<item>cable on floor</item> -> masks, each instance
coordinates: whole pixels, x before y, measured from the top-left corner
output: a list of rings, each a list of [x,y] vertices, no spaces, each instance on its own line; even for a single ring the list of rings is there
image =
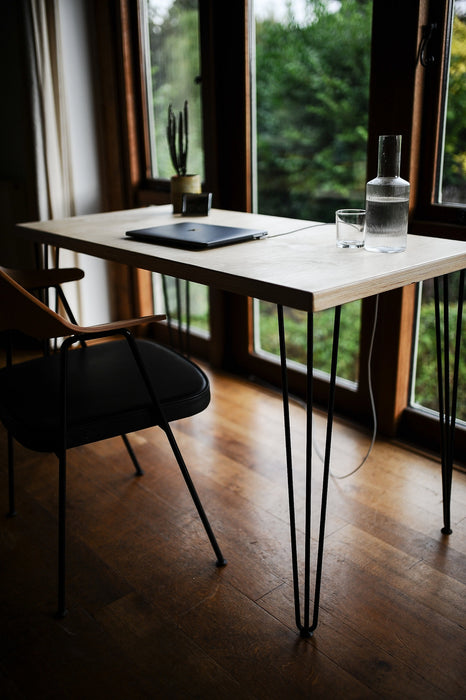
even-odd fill
[[[344,479],[356,473],[365,464],[371,453],[376,439],[377,429],[377,416],[373,391],[372,380],[372,358],[375,335],[378,316],[379,296],[376,294],[374,317],[373,325],[369,350],[367,367],[368,377],[368,383],[371,406],[373,421],[373,427],[371,443],[366,454],[358,466],[346,474],[340,475],[336,474],[330,470],[330,475],[336,479]],[[323,458],[315,443],[314,448],[322,462]]]
[[[359,464],[348,473],[340,475],[335,473],[330,470],[330,474],[333,478],[341,480],[345,479],[351,476],[361,469],[371,454],[376,439],[377,431],[377,417],[372,382],[372,357],[378,316],[379,300],[379,295],[375,295],[375,302],[374,318],[369,349],[367,367],[369,391],[373,423],[372,438],[367,453]],[[257,384],[265,387],[274,393],[278,392],[277,388],[264,381],[260,380],[254,376],[250,376],[249,380]],[[307,411],[307,406],[306,402],[297,397],[290,394],[289,399]],[[324,458],[314,438],[313,440],[313,447],[319,459],[323,462]]]

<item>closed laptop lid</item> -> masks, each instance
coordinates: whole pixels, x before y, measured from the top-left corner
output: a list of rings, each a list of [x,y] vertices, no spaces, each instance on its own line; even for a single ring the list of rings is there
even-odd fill
[[[199,250],[227,245],[263,237],[267,235],[267,231],[256,229],[242,228],[188,221],[183,221],[175,223],[128,231],[126,235],[135,239],[162,245]]]

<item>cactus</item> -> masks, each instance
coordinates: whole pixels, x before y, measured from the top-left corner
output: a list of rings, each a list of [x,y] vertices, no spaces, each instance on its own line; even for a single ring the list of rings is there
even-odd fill
[[[171,104],[169,105],[168,112],[167,134],[170,156],[176,172],[179,176],[187,174],[188,131],[188,102],[185,100],[183,111],[180,111],[178,117],[178,123]]]

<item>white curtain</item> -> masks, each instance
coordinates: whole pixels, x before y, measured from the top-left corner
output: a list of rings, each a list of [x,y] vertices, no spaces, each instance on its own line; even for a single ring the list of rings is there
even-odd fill
[[[37,202],[40,219],[64,218],[76,214],[75,209],[69,126],[63,76],[63,58],[60,39],[59,0],[25,0],[25,12],[31,87],[32,116],[35,157]],[[78,266],[78,255],[66,251],[58,257],[58,251],[47,248],[48,258],[45,265]],[[81,316],[82,299],[79,285],[67,285],[67,296],[76,315]],[[53,292],[49,302],[58,309],[58,301]]]
[[[22,0],[26,22],[34,144],[38,207],[40,219],[62,218],[100,211],[100,166],[98,156],[98,138],[94,114],[92,64],[87,22],[87,0]],[[82,324],[93,325],[111,317],[106,263],[91,257],[61,250],[59,262],[60,266],[77,266],[85,271],[85,283],[66,284],[66,295],[78,319]],[[56,264],[56,257],[49,252],[49,264]]]
[[[68,217],[75,214],[74,193],[71,160],[71,150],[66,99],[63,78],[63,57],[60,37],[59,0],[26,0],[26,13],[28,34],[34,133],[39,214],[41,219]]]

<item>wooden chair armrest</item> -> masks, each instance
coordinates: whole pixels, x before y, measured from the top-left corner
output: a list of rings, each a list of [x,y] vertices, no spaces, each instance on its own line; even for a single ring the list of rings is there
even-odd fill
[[[82,327],[74,324],[69,324],[69,328],[74,330],[78,334],[97,334],[102,333],[107,334],[110,332],[142,325],[146,325],[153,322],[162,321],[166,319],[166,315],[162,314],[156,314],[158,315],[153,315],[117,321],[91,326]]]
[[[55,338],[70,338],[88,335],[108,335],[114,331],[164,320],[167,316],[160,314],[128,319],[86,327],[81,326],[64,318],[55,312],[35,297],[14,279],[9,276],[4,269],[0,268],[0,297],[3,303],[0,309],[0,331],[19,331],[40,340],[45,340]]]

